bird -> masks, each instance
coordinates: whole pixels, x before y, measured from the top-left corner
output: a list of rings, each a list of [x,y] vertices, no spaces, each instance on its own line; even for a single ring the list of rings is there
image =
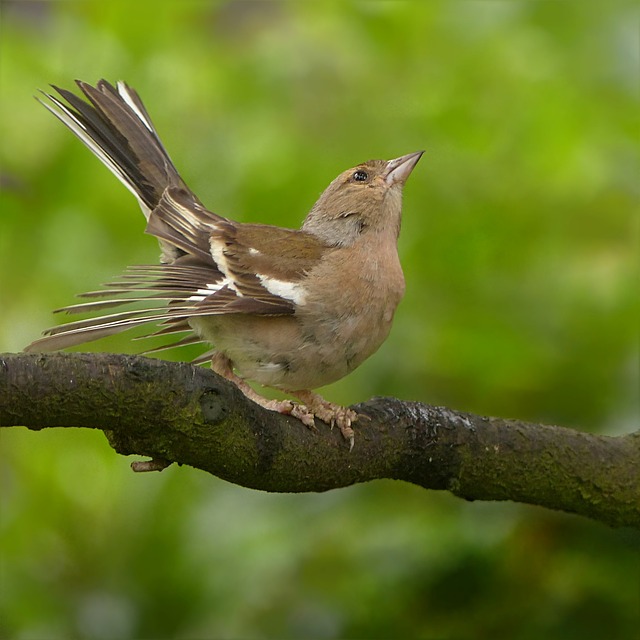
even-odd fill
[[[53,351],[95,340],[136,326],[153,325],[147,336],[170,336],[177,341],[146,352],[201,342],[213,346],[193,362],[211,362],[212,370],[235,384],[250,400],[271,411],[291,415],[312,429],[317,419],[339,429],[351,448],[355,442],[353,424],[363,416],[350,408],[327,401],[314,390],[345,377],[376,351],[388,336],[396,309],[405,292],[405,283],[397,248],[401,219],[403,186],[424,152],[419,151],[388,160],[369,160],[340,173],[320,195],[298,229],[238,222],[207,209],[185,183],[172,162],[137,91],[121,80],[113,84],[103,79],[93,85],[76,79],[79,94],[51,85],[53,93],[42,92],[38,100],[85,144],[136,198],[146,219],[146,232],[157,238],[161,248],[160,264],[128,267],[120,278],[99,290],[79,295],[86,301],[56,310],[68,313],[90,312],[93,317],[52,327],[24,349],[31,352]],[[247,382],[284,391],[285,400],[267,399]]]

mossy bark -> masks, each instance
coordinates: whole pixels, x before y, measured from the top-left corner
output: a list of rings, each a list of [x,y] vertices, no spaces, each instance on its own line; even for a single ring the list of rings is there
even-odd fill
[[[151,468],[160,468],[171,462],[190,465],[240,485],[268,491],[287,492],[322,491],[380,478],[402,479],[429,489],[447,490],[467,500],[512,500],[580,514],[615,526],[640,526],[640,431],[619,437],[594,435],[565,428],[478,416],[433,406],[378,397],[353,408],[368,418],[357,422],[355,447],[351,452],[338,431],[318,422],[315,430],[306,429],[299,421],[264,410],[245,398],[236,387],[207,369],[141,357],[106,354],[0,354],[0,426],[24,426],[36,430],[48,427],[79,427],[103,429],[112,447],[119,453],[149,456],[157,462]]]

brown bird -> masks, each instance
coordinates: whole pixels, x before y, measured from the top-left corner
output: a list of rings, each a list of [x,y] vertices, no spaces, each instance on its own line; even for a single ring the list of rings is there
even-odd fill
[[[128,303],[134,308],[54,327],[25,349],[29,351],[55,350],[90,341],[147,323],[161,324],[151,335],[189,334],[170,346],[204,342],[216,347],[195,361],[211,360],[212,369],[234,383],[251,399],[265,408],[297,417],[307,426],[313,426],[315,417],[331,425],[336,424],[353,447],[356,411],[328,402],[312,390],[345,377],[375,352],[388,336],[395,310],[406,289],[397,251],[403,186],[423,152],[412,153],[389,161],[371,160],[341,173],[320,195],[299,230],[236,222],[207,210],[182,180],[169,157],[137,92],[121,81],[115,87],[102,79],[94,86],[76,81],[88,102],[69,91],[53,87],[62,99],[46,93],[43,105],[60,119],[116,176],[136,197],[147,220],[146,232],[159,238],[162,253],[160,265],[131,267],[119,281],[100,291],[81,295],[91,301],[59,309],[70,313],[102,311]],[[267,400],[246,383],[246,379],[284,391],[302,402]]]

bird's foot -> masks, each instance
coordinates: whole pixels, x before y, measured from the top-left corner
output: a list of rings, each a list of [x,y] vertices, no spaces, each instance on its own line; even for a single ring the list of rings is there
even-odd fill
[[[330,403],[319,396],[310,403],[301,404],[290,400],[269,400],[260,395],[247,385],[248,389],[240,388],[249,398],[264,408],[272,411],[291,416],[297,419],[310,429],[316,430],[315,417],[332,427],[337,426],[345,439],[349,442],[349,448],[352,449],[354,445],[354,431],[351,424],[357,421],[359,416],[355,411],[339,405]],[[303,392],[306,399],[306,394],[317,395],[310,392]],[[294,395],[303,400],[297,391]]]
[[[290,400],[269,400],[258,393],[242,378],[235,373],[230,360],[219,352],[213,356],[211,366],[214,371],[232,382],[251,400],[266,409],[295,417],[310,429],[315,429],[315,421],[316,417],[332,427],[337,426],[343,436],[349,443],[350,451],[354,445],[354,431],[351,425],[361,417],[353,410],[327,401],[318,394],[308,390],[301,390],[292,392],[303,404],[297,403]]]
[[[355,434],[351,425],[358,420],[359,416],[354,410],[327,401],[318,394],[311,391],[306,390],[304,391],[296,391],[292,393],[303,402],[303,405],[297,405],[298,410],[305,410],[306,415],[312,419],[316,417],[332,427],[337,426],[345,439],[349,442],[350,450],[353,448]],[[302,422],[306,423],[301,417]]]

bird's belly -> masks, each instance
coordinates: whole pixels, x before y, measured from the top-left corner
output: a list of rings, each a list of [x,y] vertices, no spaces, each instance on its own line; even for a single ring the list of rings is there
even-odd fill
[[[293,316],[213,316],[205,318],[192,318],[190,322],[195,331],[231,360],[238,374],[247,379],[268,386],[290,391],[316,388],[335,382],[352,371],[377,350],[389,333],[394,309],[368,310],[366,317],[346,314],[325,316],[320,323],[304,310]]]

